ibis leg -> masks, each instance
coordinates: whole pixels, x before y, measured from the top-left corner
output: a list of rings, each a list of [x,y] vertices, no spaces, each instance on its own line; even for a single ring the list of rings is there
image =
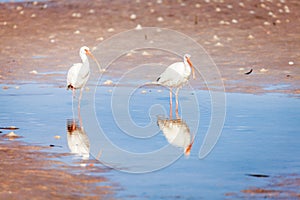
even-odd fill
[[[74,100],[76,96],[74,95],[76,95],[75,90],[75,88],[72,88],[72,96]]]
[[[75,119],[74,106],[74,102],[76,97],[75,88],[72,88],[72,113],[74,121],[75,123]]]
[[[176,91],[175,95],[176,105],[176,117],[179,118],[178,109],[178,104],[179,104],[178,100],[179,88],[177,88]]]
[[[83,90],[83,86],[80,90],[80,93],[78,101],[78,117],[80,124],[81,128],[82,127],[82,123],[80,111],[80,107]]]
[[[172,90],[170,87],[170,109],[169,113],[170,111],[169,116],[170,114],[170,119],[172,119]]]

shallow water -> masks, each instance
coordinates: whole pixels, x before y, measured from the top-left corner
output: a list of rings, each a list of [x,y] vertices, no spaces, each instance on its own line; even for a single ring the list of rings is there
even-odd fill
[[[294,173],[299,174],[300,158],[300,136],[299,132],[300,106],[300,100],[280,94],[274,94],[258,95],[230,93],[226,94],[227,101],[226,118],[222,134],[212,152],[203,159],[199,159],[198,154],[209,125],[211,114],[210,94],[206,91],[190,91],[184,88],[180,93],[180,103],[186,111],[181,110],[182,118],[196,137],[189,157],[182,156],[173,163],[163,168],[153,172],[141,174],[132,174],[115,170],[108,171],[106,177],[120,185],[120,190],[116,191],[116,196],[122,199],[178,199],[226,198],[225,193],[239,192],[252,186],[258,187],[266,184],[274,176]],[[67,141],[67,119],[72,119],[72,101],[71,92],[64,89],[45,85],[33,84],[24,84],[18,89],[11,86],[7,89],[0,90],[1,101],[0,108],[0,126],[15,126],[21,129],[13,131],[22,136],[24,141],[35,144],[48,145],[53,144],[61,147],[51,148],[55,152],[70,152]],[[140,92],[144,89],[135,90],[128,104],[133,122],[140,127],[149,126],[154,132],[151,138],[146,137],[149,132],[145,132],[144,139],[133,138],[125,134],[113,120],[110,97],[113,94],[120,99],[123,93],[114,93],[114,86],[98,87],[96,94],[96,113],[99,121],[107,136],[116,145],[132,152],[150,152],[169,144],[156,124],[156,118],[157,114],[168,115],[168,91],[163,88],[146,88],[144,93]],[[195,119],[192,110],[188,105],[195,96],[199,101],[200,120]],[[269,178],[260,178],[247,176],[247,174],[260,174],[269,175]],[[128,116],[121,114],[117,118],[126,121]],[[154,162],[160,162],[168,158],[161,156]],[[152,104],[158,104],[162,107],[150,109]],[[131,165],[136,164],[142,166],[147,163],[137,161]],[[131,90],[130,86],[124,86],[122,91]],[[83,99],[82,108],[88,103]],[[9,130],[0,130],[5,134]],[[60,139],[55,139],[55,136],[60,136]],[[175,147],[179,152],[183,150]],[[71,160],[62,160],[68,163]],[[94,91],[88,91],[85,95]],[[86,134],[93,136],[90,132]],[[120,170],[123,166],[118,166]]]

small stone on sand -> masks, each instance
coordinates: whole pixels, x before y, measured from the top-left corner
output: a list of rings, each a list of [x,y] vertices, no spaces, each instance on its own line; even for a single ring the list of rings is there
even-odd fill
[[[28,73],[32,74],[37,74],[39,73],[35,70],[33,70]]]
[[[225,46],[221,43],[219,42],[217,43],[213,46],[221,47]]]
[[[219,24],[224,25],[230,25],[230,22],[222,20],[219,22]]]
[[[143,56],[147,56],[152,55],[146,51],[143,51],[142,54]]]
[[[97,41],[103,41],[105,39],[102,37],[100,37],[95,40]]]
[[[158,17],[157,20],[159,22],[163,22],[164,21],[163,17]]]
[[[250,39],[254,39],[254,36],[250,34],[249,34],[247,38]]]
[[[16,9],[18,11],[22,10],[24,8],[21,6],[17,6]]]
[[[284,9],[286,13],[290,13],[290,10],[288,6],[286,5],[285,4]]]
[[[142,28],[143,27],[139,24],[134,28],[137,30],[141,30]]]
[[[60,139],[62,137],[58,135],[57,135],[53,137],[56,139]]]
[[[7,134],[3,136],[10,139],[12,139],[18,138],[22,137],[16,134],[12,131],[13,132],[11,132]]]
[[[214,35],[213,38],[213,40],[217,41],[221,39],[217,36],[219,35]]]
[[[81,31],[77,30],[72,33],[76,34],[80,34],[80,32]]]
[[[260,72],[267,72],[268,70],[264,68],[260,69]]]
[[[234,7],[232,5],[228,4],[227,7],[228,9],[232,9]]]
[[[130,17],[131,20],[135,20],[137,18],[136,14],[131,14]]]
[[[107,29],[107,32],[114,32],[115,31],[114,28],[111,28]]]
[[[131,57],[132,56],[132,52],[128,52],[126,55],[126,57]]]
[[[94,9],[90,9],[88,12],[88,13],[93,14],[95,13],[95,10]]]
[[[112,85],[113,83],[113,81],[111,80],[107,80],[102,84],[107,85]]]
[[[231,22],[235,24],[239,22],[238,21],[237,19],[232,19]]]
[[[239,2],[239,6],[244,7],[245,7],[245,4],[243,2]]]
[[[81,17],[81,13],[72,13],[72,17],[76,18],[80,18]]]

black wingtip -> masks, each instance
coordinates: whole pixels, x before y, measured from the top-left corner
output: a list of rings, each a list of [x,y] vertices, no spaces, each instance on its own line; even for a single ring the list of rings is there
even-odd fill
[[[70,84],[67,86],[67,90],[72,89],[74,89],[74,87]]]
[[[156,81],[159,81],[161,77],[158,77]]]

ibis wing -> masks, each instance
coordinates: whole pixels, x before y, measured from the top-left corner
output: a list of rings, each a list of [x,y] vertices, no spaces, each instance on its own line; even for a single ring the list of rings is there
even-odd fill
[[[160,84],[165,85],[169,87],[175,87],[182,84],[184,77],[182,76],[182,72],[181,72],[183,67],[180,65],[184,64],[180,62],[170,65],[157,79],[157,82]]]
[[[75,63],[77,64],[73,64],[73,65],[69,70],[67,76],[67,86],[72,85],[75,89],[77,86],[77,81],[79,72],[82,65],[82,63]]]
[[[158,123],[159,127],[162,131],[165,137],[169,143],[177,147],[181,147],[184,148],[188,147],[191,142],[191,136],[190,131],[186,123],[182,121],[178,121],[176,122],[173,120],[164,120],[158,119]]]

